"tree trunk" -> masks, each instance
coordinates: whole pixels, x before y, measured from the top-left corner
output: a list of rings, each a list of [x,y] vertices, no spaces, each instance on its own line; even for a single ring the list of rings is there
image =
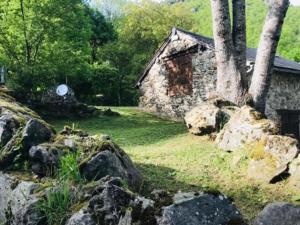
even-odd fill
[[[237,65],[241,74],[243,88],[246,89],[248,88],[248,80],[246,76],[246,44],[246,13],[245,0],[232,0],[232,10],[233,14],[232,23],[232,37],[233,43],[235,50],[236,55]]]
[[[241,103],[242,98],[243,94],[243,90],[241,76],[237,63],[235,51],[233,45],[231,30],[231,25],[229,11],[229,5],[227,0],[211,0],[212,11],[213,25],[213,29],[215,45],[215,50],[217,65],[217,95],[237,104]]]
[[[289,0],[269,0],[269,11],[267,16],[265,22],[261,36],[259,46],[257,52],[254,70],[249,91],[253,98],[254,103],[257,110],[264,113],[267,94],[269,89],[276,51],[279,40],[280,39],[281,31],[285,16],[289,6]]]

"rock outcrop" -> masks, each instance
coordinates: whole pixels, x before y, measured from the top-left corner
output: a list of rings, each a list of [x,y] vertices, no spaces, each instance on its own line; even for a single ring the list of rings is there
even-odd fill
[[[40,212],[37,209],[37,205],[40,199],[33,192],[39,188],[39,184],[29,181],[20,180],[16,177],[12,175],[0,173],[0,186],[1,184],[0,193],[0,222],[7,224],[14,225],[33,225],[38,224],[42,221]]]
[[[250,106],[243,106],[233,114],[228,122],[221,131],[217,134],[216,141],[219,148],[230,152],[243,149],[247,154],[249,159],[248,170],[248,176],[256,180],[273,183],[285,179],[290,175],[289,170],[289,165],[297,156],[299,152],[297,139],[290,137],[279,135],[279,126],[274,122],[265,118],[262,114],[258,112]]]
[[[28,159],[29,150],[32,146],[37,145],[41,143],[46,142],[51,140],[55,133],[51,126],[44,121],[34,112],[22,105],[16,102],[13,98],[9,96],[4,93],[0,93],[0,134],[1,140],[0,147],[1,145],[0,156],[0,169],[5,169],[21,165],[17,165]]]

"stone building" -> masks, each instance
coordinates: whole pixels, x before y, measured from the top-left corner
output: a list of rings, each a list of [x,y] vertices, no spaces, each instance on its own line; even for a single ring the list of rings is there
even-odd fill
[[[176,119],[182,119],[187,111],[188,111],[194,106],[216,95],[215,93],[216,85],[216,68],[213,39],[179,29],[173,28],[171,33],[155,54],[140,77],[136,85],[140,91],[140,107],[147,111]],[[292,133],[299,137],[300,94],[300,64],[280,57],[276,55],[274,66],[274,70],[267,99],[265,114],[270,118],[281,122],[283,133]],[[255,61],[256,49],[249,49],[247,51],[248,80],[250,80],[253,70],[253,66]]]

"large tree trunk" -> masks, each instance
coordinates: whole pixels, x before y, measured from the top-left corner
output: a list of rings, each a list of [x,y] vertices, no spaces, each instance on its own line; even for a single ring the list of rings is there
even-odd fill
[[[233,45],[231,30],[231,25],[229,11],[229,5],[227,0],[211,0],[213,23],[213,29],[215,45],[215,50],[217,65],[217,95],[237,104],[241,104],[243,93],[242,81],[241,76],[236,58],[236,54]]]
[[[248,85],[248,80],[246,76],[246,22],[246,13],[245,0],[232,0],[232,10],[233,14],[232,23],[232,36],[233,44],[235,49],[237,64],[238,67],[240,72],[243,84],[244,89],[247,89]]]
[[[279,40],[280,39],[281,31],[285,16],[289,6],[289,0],[269,0],[269,11],[267,16],[265,22],[259,45],[257,52],[254,70],[249,91],[253,98],[254,103],[257,110],[264,113],[267,94],[269,89],[276,51]]]

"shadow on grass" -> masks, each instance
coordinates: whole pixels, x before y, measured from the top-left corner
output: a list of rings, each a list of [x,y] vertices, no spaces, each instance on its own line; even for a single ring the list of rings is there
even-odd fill
[[[218,193],[218,190],[213,188],[205,188],[199,185],[188,184],[188,183],[181,181],[176,178],[177,171],[175,169],[167,167],[154,165],[155,164],[145,164],[135,163],[136,167],[140,170],[144,178],[144,182],[141,188],[140,193],[148,197],[153,190],[157,189],[161,189],[166,190],[172,193],[175,193],[179,191],[202,191],[212,193]]]
[[[114,117],[104,116],[91,118],[79,119],[48,119],[48,122],[54,126],[57,131],[63,129],[64,125],[74,126],[77,128],[82,129],[92,134],[104,133],[111,136],[121,147],[153,144],[162,140],[167,139],[180,134],[187,133],[186,128],[184,124],[180,122],[176,122],[159,118],[153,115],[147,113],[141,112],[136,109],[123,109],[121,108],[117,110],[122,116],[112,116]]]
[[[179,191],[186,192],[197,192],[202,191],[206,193],[214,194],[218,194],[223,193],[232,201],[237,205],[237,207],[248,221],[253,220],[261,210],[265,207],[268,202],[272,202],[273,198],[272,194],[265,193],[260,190],[258,186],[246,185],[236,186],[232,185],[229,189],[225,188],[224,190],[222,183],[219,183],[213,180],[209,182],[205,181],[194,185],[184,181],[180,180],[177,176],[180,172],[172,168],[162,166],[158,166],[153,164],[146,164],[134,163],[141,172],[145,180],[141,188],[140,193],[141,194],[149,197],[152,191],[156,189],[161,189],[166,190],[173,194]],[[265,198],[265,202],[261,200]]]

